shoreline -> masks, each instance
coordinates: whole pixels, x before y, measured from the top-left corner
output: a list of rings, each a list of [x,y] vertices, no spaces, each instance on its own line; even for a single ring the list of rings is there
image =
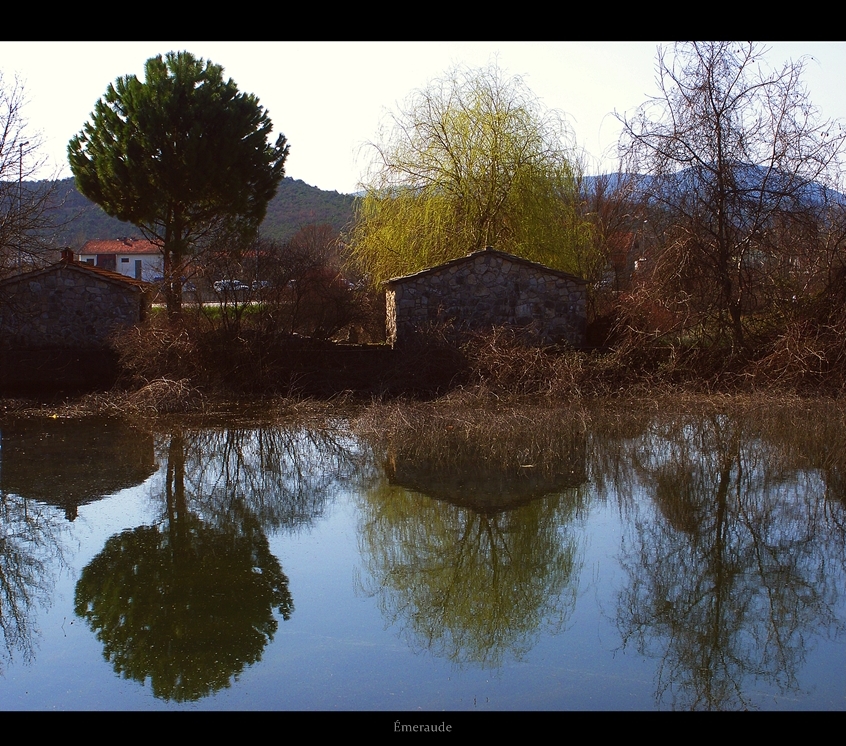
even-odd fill
[[[698,391],[680,387],[647,392],[637,387],[608,394],[587,394],[566,399],[522,395],[504,396],[485,391],[458,389],[440,396],[423,398],[400,396],[366,398],[345,393],[327,398],[282,396],[232,397],[209,395],[180,386],[178,382],[154,381],[147,387],[134,391],[116,390],[73,395],[56,394],[42,397],[0,396],[0,419],[41,418],[48,419],[117,418],[144,421],[178,420],[205,423],[221,420],[231,423],[233,419],[253,424],[291,419],[309,419],[356,418],[372,410],[396,410],[446,414],[472,411],[495,412],[512,412],[524,410],[571,411],[618,410],[635,413],[668,410],[678,412],[707,409],[716,411],[745,410],[758,407],[812,407],[824,404],[834,412],[846,407],[846,400],[840,396],[822,393],[804,393],[777,391]],[[173,400],[167,398],[175,387]]]

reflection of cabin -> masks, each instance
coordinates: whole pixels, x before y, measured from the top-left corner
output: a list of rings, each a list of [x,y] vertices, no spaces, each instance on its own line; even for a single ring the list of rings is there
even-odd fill
[[[464,470],[434,470],[409,461],[403,462],[389,461],[386,468],[390,483],[458,506],[470,508],[480,513],[488,514],[511,510],[545,496],[570,490],[582,484],[586,479],[584,471],[551,474],[545,473],[539,469],[527,469],[511,473],[468,469]]]
[[[88,240],[79,251],[79,262],[115,272],[130,278],[151,282],[163,275],[163,254],[160,248],[146,239],[130,238],[122,238],[110,240]]]
[[[440,467],[436,467],[416,458],[403,458],[390,451],[384,468],[391,483],[458,506],[470,508],[480,513],[490,514],[514,509],[542,497],[576,488],[586,482],[586,445],[583,437],[576,437],[570,449],[559,454],[553,469],[545,468],[539,464],[526,464],[515,467],[497,466],[478,462]]]
[[[455,331],[482,330],[496,326],[511,327],[542,343],[567,343],[578,348],[584,344],[586,323],[586,281],[569,274],[489,247],[458,259],[405,276],[386,281],[387,339],[393,345],[400,345],[412,338],[417,331],[433,325],[450,324]]]
[[[4,424],[0,430],[0,493],[12,493],[62,508],[70,521],[77,516],[77,508],[123,489],[140,484],[155,472],[156,465],[152,435],[132,428],[116,420],[41,420],[37,421],[21,420]]]

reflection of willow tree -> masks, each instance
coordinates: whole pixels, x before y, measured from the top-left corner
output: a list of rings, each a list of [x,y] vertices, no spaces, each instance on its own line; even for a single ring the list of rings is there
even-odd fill
[[[559,530],[571,520],[577,507],[573,493],[538,499],[514,510],[486,513],[432,499],[382,481],[362,495],[360,535],[362,554],[370,579],[364,590],[378,597],[382,613],[391,624],[400,623],[411,646],[421,646],[460,665],[470,663],[497,668],[508,653],[518,659],[533,646],[544,624],[557,632],[566,620],[575,603],[579,570],[576,543]]]
[[[531,648],[544,625],[559,631],[574,607],[580,571],[576,540],[564,530],[584,504],[579,486],[585,479],[585,442],[580,420],[563,413],[528,407],[490,411],[434,405],[373,406],[354,426],[385,463],[391,484],[383,480],[362,491],[360,533],[362,554],[370,580],[365,589],[378,597],[381,610],[390,624],[399,623],[412,646],[421,646],[456,663],[497,667],[508,654],[519,658]]]
[[[52,590],[51,566],[54,556],[62,562],[63,548],[61,543],[62,521],[60,514],[52,509],[37,505],[18,495],[0,491],[0,639],[0,659],[13,660],[17,652],[28,663],[34,658],[34,638],[36,634],[32,619],[36,604],[47,604]]]
[[[228,685],[231,677],[258,660],[277,629],[274,607],[286,620],[294,609],[286,578],[263,533],[267,526],[298,525],[311,519],[322,508],[328,486],[309,494],[310,458],[318,456],[307,448],[308,436],[279,428],[266,431],[206,432],[196,436],[176,430],[170,435],[167,453],[164,518],[160,525],[138,527],[111,538],[98,556],[84,569],[76,590],[76,612],[86,619],[104,645],[104,655],[123,676],[144,682],[149,676],[154,695],[182,701],[199,698]]]
[[[634,643],[642,654],[659,656],[657,699],[674,707],[725,709],[750,706],[749,681],[766,682],[784,692],[798,689],[798,672],[805,659],[808,634],[835,624],[833,610],[842,576],[842,559],[832,554],[819,481],[804,478],[785,460],[787,433],[765,432],[759,412],[753,418],[713,413],[697,416],[661,417],[628,441],[617,441],[613,447],[625,449],[632,460],[632,472],[617,474],[622,492],[639,488],[652,495],[657,511],[633,507],[633,533],[624,550],[623,561],[630,582],[619,598],[618,621],[625,644]]]

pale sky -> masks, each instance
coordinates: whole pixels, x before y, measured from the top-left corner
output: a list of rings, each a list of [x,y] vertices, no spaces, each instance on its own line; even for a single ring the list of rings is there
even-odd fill
[[[612,170],[619,125],[612,112],[630,112],[655,93],[655,42],[175,42],[0,42],[0,69],[7,83],[17,73],[25,83],[28,103],[24,111],[32,133],[39,131],[44,139],[43,154],[60,177],[70,176],[65,154],[68,140],[79,132],[109,83],[123,75],[136,74],[142,79],[145,60],[160,53],[185,50],[221,65],[242,91],[257,95],[273,121],[275,133],[285,133],[291,148],[285,174],[320,188],[348,193],[357,190],[369,159],[364,144],[375,139],[381,120],[411,93],[458,63],[477,68],[495,60],[508,74],[519,75],[547,107],[563,111],[575,132],[577,148],[586,151],[600,170]],[[846,42],[769,42],[768,63],[773,66],[810,54],[805,78],[812,100],[826,118],[846,119]],[[49,179],[51,173],[44,171],[38,176]]]

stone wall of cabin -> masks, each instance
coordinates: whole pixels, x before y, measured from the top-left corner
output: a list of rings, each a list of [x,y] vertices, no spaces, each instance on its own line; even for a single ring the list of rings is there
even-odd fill
[[[393,345],[402,345],[411,339],[416,331],[437,324],[449,323],[454,331],[480,330],[497,326],[509,326],[524,333],[532,340],[543,344],[566,343],[576,347],[584,346],[586,322],[586,297],[585,284],[575,278],[528,263],[512,262],[497,253],[480,252],[467,261],[452,263],[388,284],[386,292],[387,320],[387,341]]]
[[[143,319],[150,302],[139,289],[102,279],[95,275],[64,267],[14,278],[3,283],[0,301],[0,343],[7,347],[24,348],[59,347],[89,348],[104,347],[110,334],[117,328],[134,325]]]

